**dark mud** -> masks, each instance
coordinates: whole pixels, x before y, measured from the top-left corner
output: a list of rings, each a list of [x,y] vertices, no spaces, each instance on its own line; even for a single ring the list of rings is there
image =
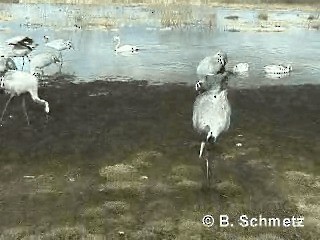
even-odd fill
[[[159,239],[319,239],[319,220],[320,165],[319,158],[320,150],[319,123],[320,115],[320,87],[310,85],[291,87],[269,87],[250,90],[228,90],[233,113],[230,130],[219,138],[216,146],[210,148],[210,157],[214,162],[214,180],[208,185],[203,170],[204,163],[197,158],[201,138],[192,130],[192,107],[196,94],[192,86],[170,84],[159,86],[150,86],[145,81],[123,82],[112,82],[98,81],[91,83],[73,84],[60,77],[55,77],[39,90],[40,97],[49,101],[51,112],[47,123],[42,106],[32,103],[28,96],[27,106],[31,123],[28,127],[21,106],[21,98],[16,98],[9,106],[0,131],[0,227],[2,239],[88,239]],[[235,222],[241,214],[282,218],[301,215],[306,217],[305,228],[262,227],[254,228],[243,228],[237,225],[233,228],[205,227],[200,221],[205,214],[227,214]],[[0,95],[1,110],[9,95]],[[313,211],[306,211],[312,206]]]

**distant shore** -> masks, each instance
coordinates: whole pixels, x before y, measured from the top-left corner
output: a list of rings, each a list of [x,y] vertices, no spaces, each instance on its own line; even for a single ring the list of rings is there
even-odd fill
[[[96,4],[107,5],[111,4],[116,5],[146,5],[179,4],[204,5],[208,5],[214,7],[219,7],[223,6],[233,8],[244,8],[253,9],[260,8],[273,10],[277,9],[286,10],[302,10],[316,12],[320,12],[320,3],[316,0],[308,0],[302,2],[298,0],[292,0],[291,3],[287,3],[285,0],[281,3],[276,3],[272,1],[264,0],[260,0],[259,3],[253,0],[249,0],[245,3],[240,3],[239,0],[212,0],[214,1],[206,0],[191,0],[175,1],[171,0],[163,1],[165,0],[151,1],[135,1],[129,0],[125,1],[103,0],[48,0],[44,1],[36,0],[2,0],[0,2],[5,3],[28,3],[32,4],[36,3],[65,4],[91,4],[98,5]]]

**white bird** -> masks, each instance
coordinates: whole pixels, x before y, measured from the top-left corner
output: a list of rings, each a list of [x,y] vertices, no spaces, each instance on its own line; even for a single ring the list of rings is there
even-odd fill
[[[233,73],[241,73],[248,72],[249,68],[249,64],[247,63],[240,63],[236,64],[233,68]]]
[[[60,63],[60,61],[58,57],[54,54],[50,53],[41,53],[37,55],[33,56],[30,62],[30,70],[31,74],[35,74],[39,72],[37,71],[41,71],[42,76],[44,73],[43,69],[48,66],[54,63]]]
[[[25,61],[24,58],[27,57],[30,63],[30,60],[28,56],[33,50],[37,45],[38,44],[35,44],[32,38],[25,36],[17,36],[10,39],[6,40],[6,43],[11,46],[12,46],[11,53],[8,54],[8,57],[21,57],[23,58],[23,62],[22,69],[23,69]]]
[[[6,103],[0,119],[0,122],[2,122],[3,117],[9,103],[14,96],[18,96],[25,93],[30,93],[32,100],[37,103],[44,105],[45,111],[48,115],[49,111],[49,106],[48,102],[38,97],[38,80],[35,76],[30,73],[22,71],[8,71],[1,79],[0,87],[4,89],[6,93],[11,95]],[[27,119],[28,125],[30,124],[28,115],[26,109],[25,100],[23,96],[22,104],[25,115]]]
[[[288,73],[292,71],[292,67],[289,63],[287,66],[281,65],[268,65],[264,67],[264,71],[268,74],[284,74]]]
[[[59,56],[61,63],[61,67],[63,63],[62,55],[62,51],[69,49],[74,49],[74,47],[71,41],[70,40],[58,39],[50,41],[48,36],[44,36],[45,46],[46,46],[50,48],[54,49],[59,52]]]
[[[17,68],[15,62],[11,59],[13,58],[5,57],[1,57],[0,60],[0,75],[2,76],[9,70],[17,70]]]
[[[114,51],[118,53],[127,52],[135,52],[139,50],[140,49],[136,46],[132,45],[126,45],[120,46],[120,38],[119,36],[115,36],[113,39],[114,42],[118,42],[117,43],[115,47],[115,50]]]
[[[223,132],[228,130],[230,125],[231,107],[227,97],[227,91],[228,90],[224,89],[213,87],[209,90],[204,92],[197,96],[193,108],[193,115],[192,119],[194,128],[198,133],[206,135],[205,140],[201,142],[199,154],[199,158],[202,157],[206,142],[211,142],[215,143],[219,135]],[[206,159],[207,169],[207,179],[209,176],[209,166],[208,159]]]
[[[199,64],[197,68],[197,74],[201,76],[212,75],[223,73],[225,70],[225,66],[228,62],[227,54],[221,51],[219,51],[214,55],[205,57]]]

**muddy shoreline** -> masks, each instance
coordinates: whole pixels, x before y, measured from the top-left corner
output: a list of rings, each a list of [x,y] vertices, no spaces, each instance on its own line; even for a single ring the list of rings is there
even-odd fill
[[[272,215],[304,214],[306,218],[317,219],[316,213],[304,213],[295,200],[304,195],[295,196],[291,191],[299,185],[288,186],[290,181],[284,178],[294,170],[317,176],[320,171],[320,164],[316,158],[320,152],[319,124],[320,114],[319,86],[262,87],[258,89],[229,89],[229,97],[233,111],[231,129],[219,139],[217,146],[210,150],[217,163],[215,172],[221,184],[208,189],[204,187],[203,173],[197,155],[200,139],[193,130],[191,122],[192,107],[196,94],[193,87],[175,84],[152,86],[143,81],[123,82],[98,82],[76,84],[63,81],[63,76],[49,79],[50,84],[40,88],[39,96],[49,101],[51,112],[48,124],[41,106],[32,103],[28,97],[27,106],[31,124],[27,127],[21,107],[21,99],[17,98],[10,104],[0,131],[1,146],[0,155],[0,212],[3,217],[0,221],[3,239],[14,236],[30,237],[42,234],[45,239],[62,239],[73,234],[76,239],[92,234],[98,238],[105,235],[109,239],[124,239],[118,233],[124,230],[126,239],[184,239],[187,220],[193,227],[194,239],[208,239],[213,234],[218,239],[226,239],[230,236],[248,238],[265,234],[272,234],[282,239],[316,239],[318,231],[314,222],[301,229],[226,229],[216,228],[209,230],[201,225],[201,216],[209,212],[217,214],[222,212],[235,216],[240,212]],[[121,170],[114,180],[111,175],[101,174],[117,164],[130,167],[128,171]],[[1,94],[0,99],[2,109],[8,96]],[[310,190],[316,196],[317,189]],[[128,178],[126,171],[133,172]],[[182,213],[184,220],[178,220]],[[242,147],[235,146],[241,141]]]

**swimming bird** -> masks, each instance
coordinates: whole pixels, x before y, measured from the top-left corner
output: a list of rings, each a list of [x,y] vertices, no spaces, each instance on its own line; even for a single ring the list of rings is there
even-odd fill
[[[2,76],[9,70],[17,70],[17,68],[15,62],[11,59],[13,58],[7,57],[1,57],[0,60],[0,76]]]
[[[114,51],[118,53],[127,52],[135,52],[139,50],[140,49],[136,46],[132,45],[126,45],[120,46],[120,37],[118,36],[114,36],[113,41],[117,43],[115,47]]]
[[[41,75],[45,74],[44,73],[43,69],[48,66],[54,63],[60,63],[60,61],[58,57],[55,54],[51,53],[40,53],[40,54],[33,56],[30,63],[30,72],[31,74],[35,74],[39,72],[37,71],[41,71]]]
[[[4,114],[6,110],[8,105],[13,97],[21,95],[25,93],[30,93],[32,100],[37,103],[44,105],[44,109],[47,114],[49,113],[49,106],[48,102],[38,97],[38,80],[35,76],[30,73],[22,71],[11,71],[6,72],[6,73],[1,79],[0,87],[5,90],[6,93],[10,94],[10,96],[6,103],[1,115],[0,122],[2,122]],[[28,124],[30,124],[28,115],[26,109],[25,100],[23,96],[22,103],[23,108]]]
[[[197,74],[201,76],[212,75],[213,75],[225,72],[225,66],[228,62],[227,54],[221,51],[218,51],[215,55],[206,57],[201,61],[200,62],[197,68]]]
[[[22,69],[23,70],[24,65],[25,61],[24,58],[27,57],[30,63],[30,60],[28,56],[34,49],[38,44],[35,44],[33,39],[29,37],[25,36],[17,36],[7,40],[6,39],[6,43],[11,46],[12,46],[11,53],[8,54],[9,57],[21,57],[23,58],[23,62]]]
[[[60,39],[56,39],[51,41],[49,41],[49,37],[48,36],[44,36],[45,46],[49,47],[50,48],[54,49],[59,52],[59,56],[61,64],[61,67],[63,63],[62,52],[63,51],[69,49],[74,49],[74,47],[71,41],[69,40]]]
[[[281,65],[268,65],[264,67],[264,71],[268,74],[283,74],[288,73],[292,71],[292,67],[289,63],[287,66]]]
[[[205,135],[204,140],[201,142],[199,154],[199,158],[202,158],[203,152],[204,151],[206,142],[215,143],[219,135],[223,132],[228,130],[230,125],[231,107],[227,95],[227,89],[223,89],[221,84],[221,87],[214,87],[198,95],[194,103],[193,110],[193,115],[192,120],[194,129],[202,135]],[[207,179],[209,176],[209,165],[208,160],[206,157],[207,171]]]
[[[249,64],[247,63],[240,63],[236,64],[233,68],[233,73],[241,73],[248,72],[249,68]]]

